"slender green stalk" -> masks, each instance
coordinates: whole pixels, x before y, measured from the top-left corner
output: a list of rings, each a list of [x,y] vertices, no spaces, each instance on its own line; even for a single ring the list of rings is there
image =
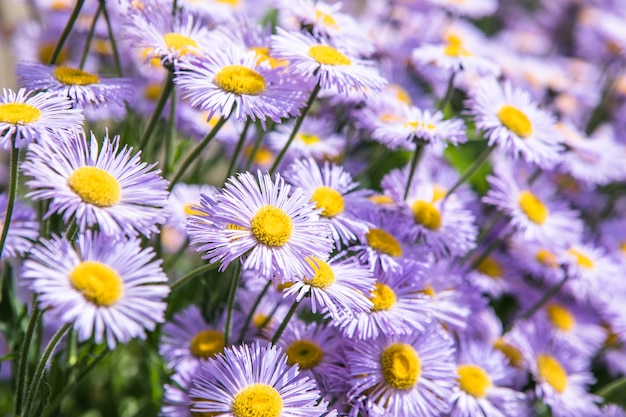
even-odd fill
[[[70,328],[72,324],[66,323],[56,332],[46,347],[35,371],[35,373],[31,382],[26,396],[23,416],[28,417],[41,383],[46,366],[57,345],[61,339]]]
[[[406,200],[411,186],[414,175],[425,148],[425,144],[422,140],[415,138],[414,142],[415,144],[415,150],[414,150],[411,162],[408,180],[404,192],[403,199]]]
[[[145,149],[152,135],[161,116],[161,114],[170,96],[170,94],[174,87],[173,74],[170,72],[168,75],[154,110],[146,128],[141,138],[138,149]]]
[[[214,269],[218,267],[220,263],[216,262],[211,264],[206,264],[191,271],[172,284],[171,283],[170,289],[171,287],[171,293],[175,291],[189,282],[189,281],[197,276]]]
[[[565,270],[565,275],[561,281],[551,288],[548,289],[538,301],[519,317],[521,318],[519,319],[526,320],[530,318],[549,301],[552,297],[556,295],[565,284],[568,280],[569,276]]]
[[[299,302],[294,300],[294,302],[287,314],[274,335],[271,342],[274,346],[280,338],[286,327],[288,323],[293,316],[297,308],[299,303],[297,303]]]
[[[42,310],[39,309],[37,305],[37,296],[35,293],[32,300],[32,311],[28,322],[27,329],[21,344],[17,371],[16,388],[14,400],[14,415],[19,416],[22,410],[23,404],[23,397],[27,382],[28,360],[32,338],[38,322],[42,315]]]
[[[114,62],[119,76],[123,75],[122,67],[119,52],[115,38],[114,32],[111,23],[110,17],[106,7],[106,0],[99,0],[102,7],[103,15],[105,20],[113,54]]]
[[[16,139],[14,134],[12,141],[12,148],[10,156],[10,167],[9,190],[6,212],[2,226],[2,233],[0,237],[0,259],[1,259],[8,234],[9,228],[11,222],[16,196],[18,184],[18,174],[19,176],[18,167],[20,150],[16,145]]]
[[[178,5],[177,4],[177,0],[173,0],[172,11],[172,16],[175,16],[177,12]]]
[[[229,342],[231,329],[232,314],[234,305],[235,295],[239,284],[241,272],[241,262],[235,260],[235,266],[233,270],[233,274],[229,291],[228,295],[227,308],[227,314],[225,327],[224,334],[224,347],[229,346]]]
[[[247,162],[245,166],[245,171],[249,171],[252,165],[261,146],[262,141],[264,136],[263,130],[257,125],[257,133],[253,147],[248,157]],[[268,125],[268,131],[270,129]]]
[[[452,97],[454,89],[454,80],[457,72],[453,72],[450,77],[448,81],[446,92],[439,105],[439,109],[443,112],[450,101]]]
[[[229,165],[226,178],[232,176],[235,172],[235,168],[237,164],[240,154],[246,139],[247,133],[251,124],[251,119],[248,118],[245,123],[245,124],[235,148],[233,156]]]
[[[80,383],[111,351],[105,348],[84,370],[80,372],[78,376],[70,383],[66,384],[61,392],[51,400],[44,410],[43,409],[42,417],[49,417],[56,414],[57,409],[61,401],[80,384]]]
[[[453,186],[447,191],[445,198],[449,196],[481,167],[495,149],[495,145],[484,149],[482,152],[457,180]]]
[[[597,106],[594,109],[590,117],[586,126],[585,131],[588,135],[592,134],[597,127],[600,123],[602,119],[602,114],[606,109],[612,97],[618,82],[619,82],[619,77],[614,77],[606,86],[603,91],[601,99]]]
[[[173,147],[174,139],[176,131],[176,124],[175,120],[176,114],[176,93],[175,89],[172,89],[171,94],[170,106],[169,123],[169,128],[166,136],[165,147],[164,163],[163,168],[163,176],[165,177],[169,176],[170,171],[172,162],[171,160],[173,155]]]
[[[78,0],[69,18],[69,19],[60,36],[50,59],[49,65],[53,66],[56,62],[67,39],[72,30],[75,23],[86,0]]]
[[[207,135],[192,151],[182,163],[170,183],[168,189],[170,192],[174,186],[181,178],[189,167],[208,145],[227,121],[229,116],[224,118],[221,118],[211,131]]]
[[[281,151],[276,158],[269,172],[272,176],[277,169],[298,132],[304,119],[308,113],[321,88],[319,82],[313,90],[307,102],[306,106],[296,120],[294,127],[285,145]]]
[[[248,314],[245,319],[244,324],[240,332],[239,340],[243,340],[244,336],[257,309],[262,299],[268,290],[272,283],[269,279],[268,281],[262,290],[257,297]]]
[[[609,395],[616,391],[626,388],[626,377],[622,377],[609,383],[598,390],[595,394],[605,399],[609,398]]]
[[[100,15],[104,7],[103,3],[99,3],[98,9],[94,15],[93,20],[86,39],[79,66],[80,69],[83,69],[88,55],[95,31],[96,26]]]

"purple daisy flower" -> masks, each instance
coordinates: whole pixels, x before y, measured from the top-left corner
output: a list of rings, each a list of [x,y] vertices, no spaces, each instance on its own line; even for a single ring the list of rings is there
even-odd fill
[[[98,145],[98,141],[92,133],[89,141],[84,134],[53,145],[36,144],[30,147],[26,162],[22,166],[24,173],[32,177],[26,184],[32,191],[27,195],[35,200],[51,200],[46,218],[55,213],[60,213],[67,224],[75,216],[80,231],[96,225],[106,235],[134,235],[138,232],[146,236],[158,231],[157,224],[163,223],[166,219],[164,208],[167,203],[167,182],[158,175],[159,171],[152,170],[156,164],[149,165],[141,161],[139,153],[132,155],[132,148],[119,148],[119,135],[110,140],[107,133],[100,149]]]
[[[106,342],[111,350],[118,344],[124,344],[134,338],[145,338],[145,330],[153,331],[156,324],[164,321],[164,313],[167,305],[163,300],[169,293],[166,276],[161,269],[160,260],[155,261],[153,249],[142,249],[138,238],[117,238],[88,231],[76,238],[76,249],[64,238],[45,240],[31,249],[31,257],[25,262],[21,276],[28,288],[39,295],[40,308],[49,308],[48,314],[54,315],[62,321],[73,325],[81,342],[93,338],[96,343]]]
[[[2,254],[2,260],[26,253],[30,248],[35,240],[39,237],[39,224],[36,220],[35,212],[30,206],[19,200],[16,199],[7,235]],[[0,198],[0,221],[5,219],[8,200],[6,193],[1,193]]]
[[[190,392],[192,400],[192,411],[217,415],[254,416],[318,417],[327,411],[327,402],[322,400],[314,382],[308,378],[300,375],[297,365],[287,366],[288,357],[281,349],[273,346],[256,344],[224,349],[224,353],[204,363],[194,379]]]

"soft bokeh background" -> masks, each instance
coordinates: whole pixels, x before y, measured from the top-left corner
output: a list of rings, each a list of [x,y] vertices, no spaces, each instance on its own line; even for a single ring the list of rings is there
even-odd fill
[[[15,62],[11,53],[9,41],[10,34],[17,23],[26,16],[26,5],[19,1],[9,0],[0,0],[0,88],[5,87],[15,88],[16,84],[16,79],[14,73]]]

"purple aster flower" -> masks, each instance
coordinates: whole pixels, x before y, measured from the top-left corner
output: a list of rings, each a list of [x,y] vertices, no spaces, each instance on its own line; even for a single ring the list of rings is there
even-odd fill
[[[185,224],[189,216],[199,213],[196,208],[200,206],[201,195],[215,195],[220,191],[216,187],[209,185],[204,185],[178,183],[173,188],[169,196],[168,203],[166,210],[168,214],[168,219],[166,224],[183,231],[185,230]]]
[[[260,120],[264,126],[268,118],[278,123],[284,118],[298,115],[306,100],[301,79],[287,76],[283,67],[274,68],[260,64],[257,53],[253,51],[245,51],[235,46],[218,50],[201,57],[183,59],[177,63],[175,81],[179,88],[183,97],[194,107],[207,112],[211,118],[215,113],[227,118],[233,110],[236,120]]]
[[[36,63],[20,63],[17,67],[18,81],[21,86],[29,89],[46,91],[59,96],[67,97],[73,102],[75,107],[96,109],[100,106],[117,105],[123,101],[129,101],[134,95],[134,85],[132,80],[123,78],[102,78],[97,74],[88,72],[81,69],[68,66],[51,67]]]
[[[194,380],[190,392],[192,400],[192,412],[241,416],[263,416],[318,417],[327,411],[327,402],[322,400],[314,382],[305,376],[300,376],[298,365],[288,366],[288,356],[279,348],[268,345],[258,343],[225,349],[224,353],[203,363]]]
[[[0,146],[7,150],[11,148],[12,140],[15,139],[16,147],[21,148],[32,142],[53,142],[62,141],[66,138],[76,134],[82,127],[84,117],[81,110],[72,108],[72,102],[65,97],[58,97],[51,93],[28,91],[22,88],[15,92],[9,89],[3,89],[0,98]]]
[[[199,210],[202,214],[191,216],[188,222],[188,231],[191,241],[209,262],[221,262],[220,270],[224,270],[232,261],[243,262],[243,268],[256,270],[263,277],[280,281],[292,281],[298,277],[313,276],[313,270],[306,260],[311,257],[325,260],[332,249],[332,242],[327,223],[319,219],[319,212],[300,188],[291,189],[278,174],[274,179],[269,175],[258,172],[257,177],[246,171],[228,179],[222,192],[212,199],[202,195]]]
[[[183,371],[185,372],[178,372],[171,376],[171,383],[164,385],[163,404],[159,416],[166,417],[188,417],[192,415],[191,408],[191,399],[189,395],[189,390],[192,384],[195,372]]]
[[[88,231],[84,234],[79,234],[76,240],[76,249],[64,238],[45,240],[31,249],[31,257],[25,262],[21,276],[27,286],[39,295],[40,309],[50,308],[47,313],[58,317],[62,322],[72,324],[77,333],[79,342],[93,338],[96,343],[106,342],[111,350],[119,343],[124,344],[134,338],[145,338],[145,330],[153,331],[156,324],[164,321],[164,313],[167,305],[163,300],[169,293],[166,276],[161,269],[160,260],[155,261],[152,249],[142,249],[137,238],[113,237]]]
[[[134,235],[138,232],[146,236],[158,231],[157,224],[163,223],[166,219],[164,208],[167,203],[167,182],[158,175],[159,171],[152,170],[156,164],[149,165],[141,161],[139,153],[132,155],[132,148],[119,148],[119,135],[110,140],[107,134],[103,140],[102,149],[98,145],[98,141],[92,133],[89,141],[84,134],[53,145],[37,144],[30,147],[26,162],[22,166],[25,173],[33,178],[26,183],[32,191],[27,195],[35,200],[51,200],[46,218],[55,213],[60,213],[67,224],[75,216],[80,231],[97,225],[105,235]]]
[[[36,220],[35,212],[30,206],[19,200],[16,199],[2,255],[2,260],[26,253],[30,248],[35,240],[39,237],[39,224]],[[5,219],[8,200],[6,193],[0,194],[0,222]]]
[[[384,334],[374,340],[347,340],[346,354],[352,388],[348,394],[349,398],[355,398],[364,394],[374,403],[383,408],[391,416],[407,416],[424,417],[443,414],[449,410],[451,397],[457,384],[454,360],[454,348],[452,340],[443,330],[439,324],[432,323],[423,331],[400,336],[391,336]]]

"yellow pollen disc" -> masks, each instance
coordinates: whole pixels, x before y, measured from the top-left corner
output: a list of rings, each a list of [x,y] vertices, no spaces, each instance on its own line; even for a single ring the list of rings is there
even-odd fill
[[[393,114],[389,113],[385,113],[380,116],[380,121],[385,123],[400,122],[404,119],[400,116]]]
[[[311,201],[316,203],[316,208],[322,209],[321,215],[324,217],[331,218],[341,214],[344,210],[344,200],[342,195],[336,189],[326,186],[320,186],[315,189],[312,194]]]
[[[215,0],[216,2],[217,3],[224,4],[232,6],[236,6],[240,4],[240,0]]]
[[[149,59],[149,63],[151,67],[157,68],[161,66],[161,60],[159,57],[155,56]],[[153,54],[154,50],[153,48],[144,48],[142,51],[142,57],[144,61],[148,58],[149,55]],[[159,83],[159,87],[161,86]]]
[[[174,50],[174,52],[180,56],[183,56],[191,53],[195,55],[194,50],[198,48],[198,45],[196,41],[184,35],[177,33],[171,32],[163,35],[163,40],[166,45],[168,50]]]
[[[553,268],[558,267],[558,263],[556,255],[547,249],[543,248],[536,253],[536,260],[543,265],[549,267]]]
[[[457,366],[457,371],[459,383],[462,390],[471,395],[478,398],[482,398],[485,397],[487,390],[493,385],[489,376],[485,370],[479,366],[468,364]]]
[[[111,306],[121,298],[123,294],[123,282],[120,276],[114,269],[107,265],[97,261],[84,261],[76,266],[69,274],[69,278],[72,286],[84,296],[89,301],[99,306]]]
[[[56,42],[44,42],[39,48],[38,52],[38,56],[39,62],[47,65],[49,63],[53,53],[56,47]],[[67,61],[68,57],[68,52],[67,48],[63,48],[60,53],[56,60],[57,64],[61,64]]]
[[[197,333],[192,339],[190,343],[190,349],[193,355],[197,358],[201,358],[206,359],[211,358],[223,351],[224,347],[224,336],[222,332],[215,330],[204,330]]]
[[[394,343],[385,348],[381,356],[381,365],[383,376],[386,382],[395,389],[406,390],[410,389],[415,386],[421,374],[421,361],[416,351],[411,345],[399,343]]]
[[[540,354],[537,358],[537,362],[539,377],[554,388],[558,393],[563,393],[567,387],[568,377],[566,372],[558,361],[558,360],[551,356],[546,354]]]
[[[501,107],[497,114],[498,118],[503,125],[518,136],[524,139],[532,135],[533,133],[533,126],[531,121],[522,111],[511,105],[507,104]]]
[[[262,244],[273,247],[280,247],[286,244],[289,240],[292,234],[293,228],[293,223],[290,217],[281,208],[269,205],[263,205],[251,219],[250,229],[257,240]]]
[[[336,278],[332,269],[328,263],[319,259],[315,257],[309,257],[311,258],[306,258],[306,262],[313,268],[314,272],[313,278],[309,279],[305,278],[304,281],[310,285],[317,288],[326,288],[330,286],[334,283]]]
[[[183,209],[186,216],[197,215],[204,215],[204,213],[199,210],[199,206],[195,203],[189,203],[185,204]]]
[[[144,97],[149,100],[155,102],[158,100],[161,94],[162,90],[162,85],[159,83],[152,83],[147,85],[144,89]]]
[[[389,233],[382,229],[374,228],[369,230],[366,236],[369,246],[373,249],[389,256],[396,257],[402,256],[403,251],[401,246],[397,240]]]
[[[328,26],[337,26],[337,22],[336,21],[332,16],[317,9],[316,10],[316,21],[320,22],[325,25]]]
[[[620,251],[624,254],[626,254],[626,241],[625,243],[624,241],[620,243],[619,246]]]
[[[259,329],[264,328],[268,328],[271,323],[272,323],[272,319],[267,316],[268,315],[262,314],[255,314],[252,320],[253,323],[255,327]]]
[[[87,72],[77,68],[68,67],[64,66],[61,66],[54,69],[53,76],[59,81],[64,84],[69,85],[81,85],[81,86],[94,84],[100,82],[98,75]]]
[[[375,284],[375,288],[372,292],[372,297],[369,299],[372,301],[373,305],[372,311],[383,311],[388,310],[395,305],[397,299],[394,291],[388,286],[384,284],[378,282]]]
[[[445,188],[441,186],[434,186],[433,189],[433,197],[432,202],[434,203],[442,199],[446,195],[448,190]]]
[[[434,298],[436,297],[436,293],[433,287],[429,284],[428,284],[425,289],[421,290],[420,292],[424,294],[430,296],[428,297]]]
[[[336,49],[328,45],[315,45],[310,47],[308,52],[310,56],[314,59],[319,63],[325,65],[331,65],[335,66],[340,65],[350,65],[351,61],[345,56]]]
[[[307,133],[300,133],[296,136],[300,141],[307,145],[311,145],[320,142],[320,137],[316,135]]]
[[[432,203],[422,200],[418,200],[413,203],[411,208],[415,222],[420,224],[428,229],[437,231],[441,226],[441,215],[439,211]]]
[[[592,259],[581,252],[573,248],[570,248],[567,252],[576,258],[576,262],[579,266],[584,268],[587,269],[593,269],[595,265],[593,260]]]
[[[298,364],[300,368],[304,370],[313,368],[319,364],[322,361],[324,353],[320,346],[309,340],[297,340],[289,345],[285,350],[287,357],[287,362],[289,365]]]
[[[369,200],[375,204],[382,205],[393,204],[394,200],[389,196],[382,194],[378,194],[380,195],[373,195],[369,197]]]
[[[248,386],[235,395],[232,405],[232,412],[235,417],[280,417],[283,407],[283,402],[279,393],[274,387],[261,383],[257,383]]]
[[[517,368],[521,368],[523,364],[523,358],[521,352],[514,346],[507,342],[501,337],[493,341],[493,347],[498,350],[502,352],[509,360],[512,365]]]
[[[238,95],[257,95],[263,92],[266,87],[265,78],[259,73],[246,67],[239,65],[224,66],[215,76],[214,83],[224,91]]]
[[[18,125],[22,125],[32,123],[38,120],[41,116],[41,111],[37,108],[31,105],[23,103],[7,103],[5,104],[0,104],[0,123],[4,123]]]
[[[106,171],[96,167],[88,166],[80,167],[73,172],[68,179],[68,186],[85,202],[100,207],[109,207],[119,202],[121,198],[121,188],[118,180]]]
[[[477,267],[477,271],[493,279],[500,279],[502,276],[502,270],[500,266],[492,257],[489,256],[483,260]]]
[[[388,89],[392,91],[395,95],[398,100],[408,105],[411,105],[412,103],[410,96],[404,88],[399,85],[395,84],[390,84],[389,86],[388,84]]]
[[[251,47],[247,49],[256,52],[257,59],[256,64],[258,65],[264,62],[267,62],[271,68],[275,68],[288,65],[288,62],[285,60],[281,60],[270,56],[270,51],[268,47],[264,47],[258,46],[260,47]]]
[[[547,305],[546,310],[549,318],[552,324],[557,328],[564,331],[568,331],[572,330],[576,322],[575,318],[571,312],[561,305],[555,303]]]
[[[547,218],[549,214],[549,209],[544,205],[540,199],[536,197],[533,193],[527,190],[525,190],[520,192],[519,196],[518,203],[523,213],[527,216],[529,220],[536,224],[540,225],[544,223]]]
[[[280,283],[276,284],[276,287],[277,291],[282,292],[290,288],[294,285],[294,282],[292,281],[287,281]]]

